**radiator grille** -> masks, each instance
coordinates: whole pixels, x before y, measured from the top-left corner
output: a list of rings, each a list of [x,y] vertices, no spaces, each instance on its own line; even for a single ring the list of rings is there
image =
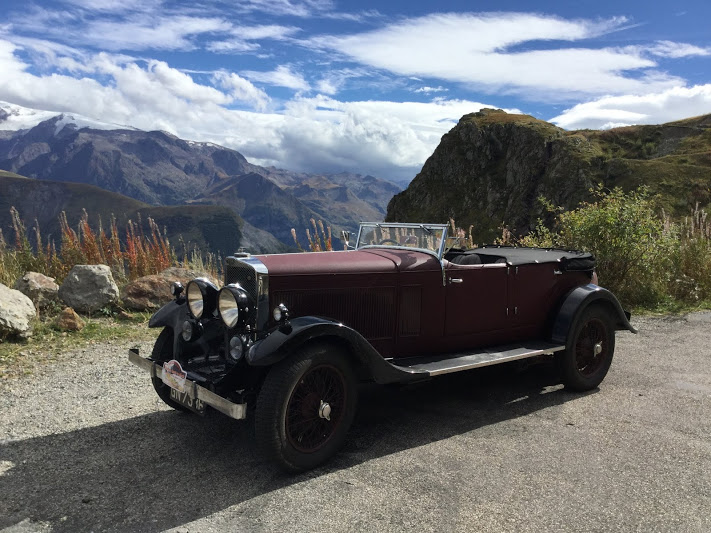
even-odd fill
[[[266,322],[268,314],[268,303],[266,295],[266,291],[268,286],[267,275],[262,273],[260,280],[258,273],[253,265],[243,260],[239,260],[231,257],[226,260],[224,275],[224,281],[225,285],[236,283],[240,285],[247,293],[250,300],[249,310],[246,319],[246,324],[253,329],[262,327]]]

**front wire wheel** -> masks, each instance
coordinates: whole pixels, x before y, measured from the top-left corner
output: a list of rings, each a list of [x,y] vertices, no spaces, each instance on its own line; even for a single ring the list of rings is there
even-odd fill
[[[586,391],[597,387],[605,377],[610,367],[614,355],[615,339],[613,324],[606,310],[600,306],[594,305],[584,310],[572,333],[571,342],[565,352],[559,356],[559,362],[566,388],[577,391]]]
[[[323,344],[306,347],[298,354],[275,365],[268,374],[258,396],[255,417],[255,430],[258,446],[263,452],[288,472],[294,473],[314,468],[334,455],[342,446],[354,416],[357,398],[357,381],[349,362],[341,351],[330,345]]]

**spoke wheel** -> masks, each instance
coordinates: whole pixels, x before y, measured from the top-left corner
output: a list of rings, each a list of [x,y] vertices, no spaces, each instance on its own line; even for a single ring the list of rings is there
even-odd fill
[[[355,412],[357,389],[356,378],[347,358],[343,352],[328,344],[311,345],[276,365],[267,374],[257,400],[255,416],[255,431],[258,445],[261,451],[287,471],[294,473],[314,468],[334,455],[343,444]]]
[[[590,376],[595,374],[605,362],[607,358],[607,329],[604,323],[599,319],[594,318],[585,323],[577,339],[575,346],[575,355],[578,371],[584,376]]]
[[[287,407],[285,428],[287,437],[291,445],[297,450],[304,453],[313,453],[327,443],[337,431],[338,427],[343,420],[344,410],[347,400],[347,392],[345,379],[342,373],[335,367],[331,365],[322,365],[309,370],[295,387],[289,400]]]
[[[585,309],[573,329],[566,351],[558,356],[558,361],[566,388],[578,391],[586,391],[597,387],[605,377],[612,362],[614,351],[615,341],[613,324],[606,309],[598,305],[593,305]]]

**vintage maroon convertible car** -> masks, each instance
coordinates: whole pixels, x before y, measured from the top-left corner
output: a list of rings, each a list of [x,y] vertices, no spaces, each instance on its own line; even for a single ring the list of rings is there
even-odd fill
[[[202,277],[189,282],[184,292],[179,282],[173,285],[174,300],[154,314],[148,326],[162,328],[150,359],[131,349],[129,360],[150,372],[156,393],[175,409],[203,412],[208,405],[238,420],[253,415],[259,448],[290,472],[312,468],[332,456],[344,442],[355,412],[359,381],[372,380],[380,384],[414,382],[442,374],[538,356],[555,356],[566,388],[581,391],[597,387],[608,372],[614,352],[615,330],[635,331],[614,295],[595,284],[594,259],[590,254],[574,251],[488,246],[467,251],[453,247],[456,241],[447,238],[447,225],[362,223],[354,249],[337,252],[266,255],[237,254],[226,259],[224,286],[220,289]]]

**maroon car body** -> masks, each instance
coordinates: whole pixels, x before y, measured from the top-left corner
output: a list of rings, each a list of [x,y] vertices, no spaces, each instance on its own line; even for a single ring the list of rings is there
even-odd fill
[[[131,361],[150,371],[156,391],[172,408],[202,412],[207,404],[235,418],[247,418],[247,405],[256,404],[255,421],[259,446],[289,472],[314,467],[335,453],[344,440],[355,410],[356,381],[373,380],[379,383],[407,383],[447,373],[532,357],[557,357],[565,386],[581,391],[599,386],[612,361],[615,329],[633,329],[615,296],[594,284],[594,257],[577,251],[488,246],[471,250],[459,249],[447,235],[446,225],[369,223],[362,226],[354,249],[346,251],[228,257],[225,264],[225,286],[220,290],[204,278],[189,283],[184,297],[180,286],[175,286],[176,299],[153,315],[149,326],[163,328],[150,359],[131,352]],[[166,367],[183,369],[186,383],[177,385],[173,375],[166,377]]]

